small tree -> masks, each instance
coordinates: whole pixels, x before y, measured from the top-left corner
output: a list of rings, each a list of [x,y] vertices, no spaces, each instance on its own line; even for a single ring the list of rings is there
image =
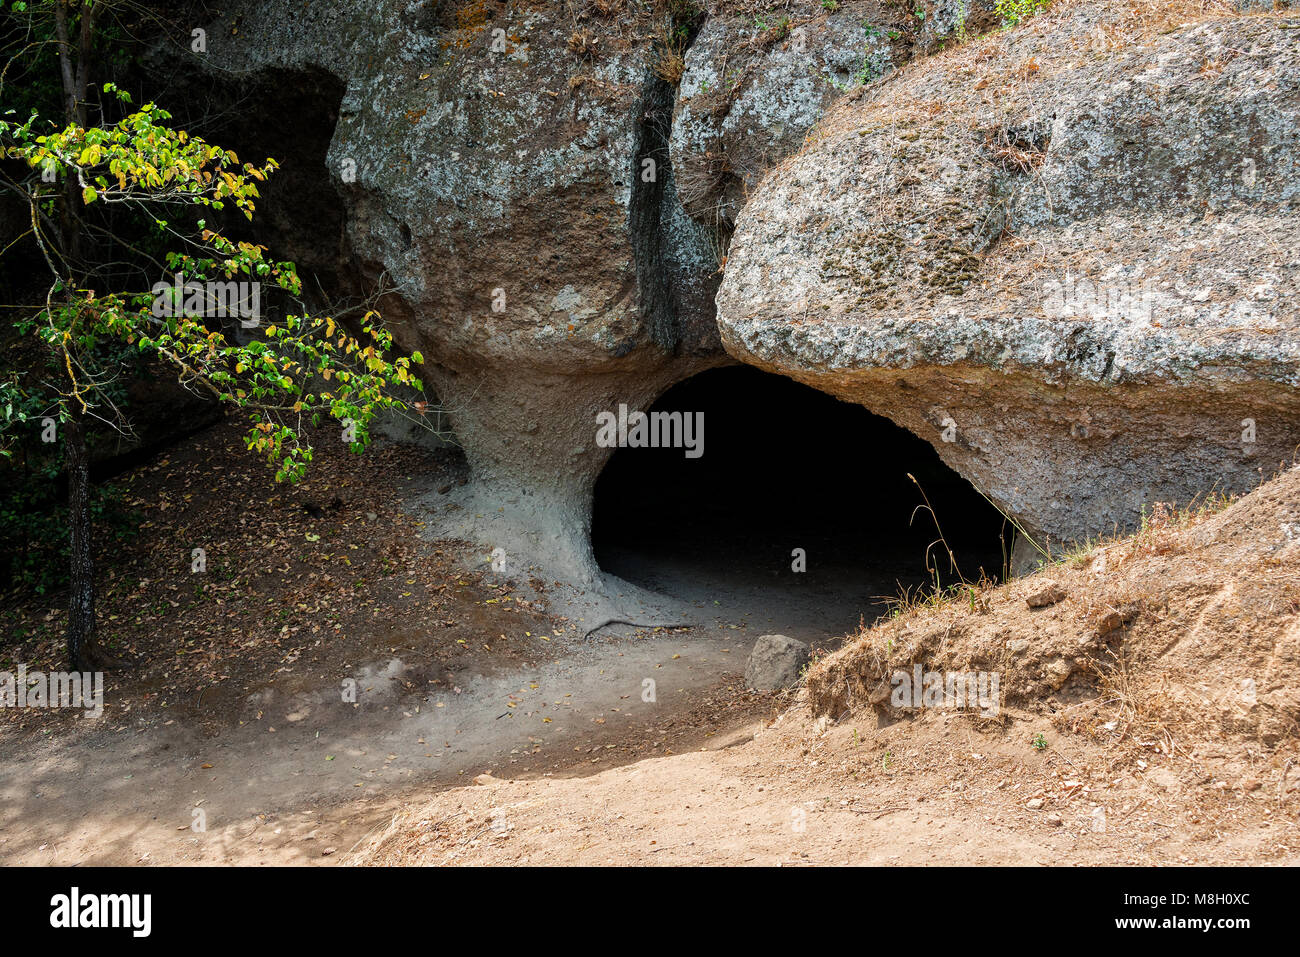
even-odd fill
[[[54,3],[66,106],[64,124],[46,123],[35,113],[19,121],[11,111],[0,113],[0,148],[5,158],[26,162],[27,176],[8,182],[25,196],[30,212],[30,234],[52,276],[44,301],[16,325],[39,342],[60,372],[41,392],[43,411],[65,444],[68,477],[71,554],[67,654],[71,669],[92,671],[115,663],[97,641],[87,433],[96,428],[129,430],[126,412],[113,397],[121,367],[111,352],[126,346],[172,366],[184,388],[248,413],[247,448],[266,457],[278,481],[297,482],[313,458],[307,428],[334,418],[354,452],[369,445],[369,423],[382,409],[406,410],[393,388],[423,389],[410,364],[424,361],[419,353],[394,359],[392,339],[375,311],[366,311],[355,335],[332,317],[293,312],[272,323],[250,314],[264,288],[290,296],[300,306],[301,282],[292,263],[270,260],[264,247],[230,239],[205,221],[230,206],[252,221],[260,183],[278,167],[272,159],[260,166],[240,162],[236,154],[169,126],[170,114],[150,103],[134,109],[127,94],[108,83],[102,90],[119,101],[125,114],[118,122],[94,127],[86,121],[86,40],[79,60],[69,38],[68,17],[78,11],[82,38],[90,35],[92,4]],[[92,208],[126,207],[141,215],[156,243],[172,247],[159,259],[90,218]],[[0,431],[14,429],[33,416],[19,412],[5,394],[31,389],[8,382],[0,386]],[[140,262],[153,263],[160,281],[143,288],[105,288],[115,276],[144,277]],[[234,311],[250,331],[236,340],[213,313]],[[105,259],[116,255],[138,263],[133,270],[104,270]]]

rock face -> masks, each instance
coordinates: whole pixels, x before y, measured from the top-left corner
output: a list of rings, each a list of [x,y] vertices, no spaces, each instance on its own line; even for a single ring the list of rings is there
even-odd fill
[[[753,690],[766,692],[785,689],[797,683],[811,658],[810,647],[806,644],[783,635],[765,635],[758,639],[747,662],[745,677],[746,686]]]
[[[401,344],[427,356],[426,378],[447,410],[475,479],[452,505],[464,519],[457,532],[501,549],[510,559],[543,556],[558,576],[591,580],[598,574],[588,544],[590,497],[596,476],[612,450],[595,445],[597,412],[647,406],[674,382],[722,361],[712,303],[719,266],[713,240],[678,205],[666,146],[674,89],[655,73],[659,52],[652,37],[669,23],[649,6],[625,12],[610,4],[460,2],[296,2],[246,4],[237,36],[213,30],[212,58],[249,77],[268,71],[330,71],[345,84],[326,164],[346,207],[350,249],[373,286],[383,282],[395,290],[381,305]]]
[[[1300,336],[1297,327],[1297,21],[1277,14],[1212,19],[1178,28],[1177,12],[1204,4],[1072,3],[1007,32],[991,32],[993,0],[894,2],[791,0],[778,14],[751,0],[375,0],[247,0],[208,30],[212,70],[263,89],[296,81],[334,97],[325,181],[343,210],[341,236],[319,237],[342,274],[390,291],[380,305],[402,345],[425,353],[427,379],[468,457],[473,481],[438,499],[439,531],[500,549],[506,567],[600,586],[588,538],[593,484],[612,451],[595,442],[598,413],[647,407],[675,382],[722,363],[745,361],[862,404],[924,437],[1037,541],[1081,538],[1135,522],[1142,503],[1247,487],[1300,442]]]
[[[685,56],[670,140],[673,167],[684,208],[695,218],[729,236],[739,211],[768,168],[797,150],[822,113],[843,93],[873,82],[913,56],[992,24],[992,0],[952,0],[908,6],[883,2],[844,1],[828,6],[818,2],[795,5],[792,15],[778,15],[766,4],[715,4]]]
[[[1300,437],[1300,216],[1300,49],[1295,16],[1224,17],[1176,29],[1124,33],[1117,6],[1096,3],[919,61],[848,98],[820,125],[806,149],[769,173],[740,216],[718,302],[723,344],[734,357],[793,377],[885,415],[920,435],[1037,540],[1079,539],[1135,524],[1143,503],[1248,488],[1290,456]]]
[[[970,4],[965,0],[928,4],[935,16],[918,16],[876,3],[844,2],[832,13],[818,0],[805,1],[789,18],[766,17],[751,4],[597,0],[577,3],[495,2],[491,0],[387,0],[361,5],[343,0],[251,2],[210,30],[208,62],[260,89],[304,76],[321,89],[320,73],[335,77],[342,89],[326,161],[331,184],[346,210],[347,253],[370,284],[394,289],[381,305],[401,344],[426,355],[426,374],[470,460],[474,482],[439,502],[459,517],[441,530],[503,549],[509,564],[538,558],[556,576],[594,583],[599,577],[588,542],[593,483],[612,450],[595,444],[596,415],[620,407],[645,408],[676,381],[730,360],[721,349],[713,304],[734,210],[766,166],[790,153],[834,98],[956,30]],[[715,148],[728,151],[743,177],[701,187],[699,171]],[[678,162],[693,181],[692,217],[678,198]],[[711,216],[708,203],[725,194],[731,213]]]

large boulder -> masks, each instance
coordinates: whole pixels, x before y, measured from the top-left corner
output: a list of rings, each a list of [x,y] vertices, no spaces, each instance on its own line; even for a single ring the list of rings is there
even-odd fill
[[[442,530],[504,549],[513,562],[538,557],[558,576],[591,581],[598,575],[588,542],[590,501],[595,479],[612,450],[596,445],[596,414],[620,405],[643,409],[677,380],[727,360],[718,343],[712,300],[720,272],[716,243],[677,204],[667,146],[674,92],[656,69],[667,18],[654,5],[501,3],[490,0],[355,3],[274,1],[244,4],[234,31],[212,28],[208,60],[241,77],[326,70],[341,80],[343,91],[325,165],[347,211],[347,242],[370,287],[392,289],[381,305],[401,345],[427,357],[426,375],[469,459],[475,481],[451,496],[459,526]]]
[[[1136,20],[1128,4],[1078,4],[914,63],[840,101],[797,155],[770,171],[740,216],[718,302],[723,343],[733,356],[867,406],[931,441],[940,454],[1039,542],[1080,539],[1136,524],[1144,504],[1247,489],[1292,456],[1300,438],[1300,139],[1300,18],[1285,15],[1221,16],[1186,25]]]
[[[767,169],[797,150],[826,109],[842,94],[875,81],[908,59],[992,25],[994,0],[945,0],[907,5],[877,0],[805,0],[774,11],[770,4],[716,4],[687,50],[675,108],[671,139],[672,164],[681,199],[687,211],[705,225],[721,230],[725,241],[750,191],[758,185]]]
[[[923,436],[1036,539],[1075,539],[1135,522],[1144,503],[1243,488],[1290,453],[1297,435],[1296,224],[1296,30],[1286,15],[1227,16],[1180,26],[1182,13],[1214,4],[1074,3],[990,35],[992,0],[786,2],[775,14],[757,0],[540,3],[490,0],[244,1],[208,29],[210,73],[265,89],[295,82],[335,97],[324,181],[343,211],[340,235],[319,236],[342,274],[391,290],[381,305],[402,345],[425,353],[428,378],[470,460],[473,481],[438,499],[439,531],[504,549],[512,569],[535,559],[556,577],[602,585],[589,545],[591,493],[611,450],[595,443],[597,413],[647,406],[674,383],[714,365],[743,360],[863,404]]]

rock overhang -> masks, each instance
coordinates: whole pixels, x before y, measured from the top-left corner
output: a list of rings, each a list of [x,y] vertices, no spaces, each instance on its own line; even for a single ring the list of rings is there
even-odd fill
[[[1290,455],[1300,438],[1300,336],[1296,129],[1300,72],[1292,17],[1233,17],[1187,26],[1119,50],[1078,52],[1113,10],[1095,3],[1018,34],[981,40],[910,67],[846,99],[822,122],[803,151],[770,172],[741,215],[718,302],[722,341],[730,354],[866,405],[931,440],[944,458],[1039,539],[1078,539],[1132,525],[1149,502],[1248,488]]]
[[[396,280],[398,340],[426,353],[431,383],[449,408],[475,471],[476,507],[529,509],[555,517],[517,516],[529,539],[564,538],[564,563],[588,575],[595,568],[585,547],[591,488],[606,458],[594,441],[595,415],[623,404],[644,408],[677,380],[736,358],[864,404],[936,443],[940,455],[1037,534],[1074,538],[1130,521],[1152,496],[1178,498],[1226,476],[1237,486],[1281,455],[1296,422],[1295,276],[1294,209],[1294,56],[1276,43],[1274,18],[1243,18],[1195,26],[1118,51],[1092,50],[1104,2],[1003,36],[976,38],[847,93],[833,83],[836,67],[873,50],[883,71],[987,21],[987,4],[934,3],[923,27],[879,19],[872,38],[854,20],[872,4],[847,2],[825,16],[810,3],[803,36],[826,73],[809,91],[790,79],[802,64],[789,39],[756,42],[750,17],[712,8],[686,51],[680,91],[656,76],[656,24],[585,16],[577,25],[541,5],[437,4],[444,17],[412,20],[408,3],[377,3],[358,15],[346,4],[262,4],[222,55],[237,69],[328,68],[348,84],[328,166],[348,207],[350,241],[367,274]],[[1027,99],[992,87],[992,108],[958,123],[954,91],[976,95],[983,73],[961,74],[961,57],[1006,40],[1011,50],[987,54]],[[827,181],[842,164],[836,152],[858,158],[859,180],[883,167],[899,175],[869,199],[915,212],[900,228],[862,220],[863,183]],[[681,174],[740,211],[740,244],[731,248],[709,209],[681,203]],[[732,103],[704,110],[702,84],[730,57],[752,64]],[[1173,95],[1217,89],[1201,121],[1169,126],[1164,83],[1177,76]],[[643,189],[641,160],[668,158],[662,189]],[[730,149],[741,177],[716,184],[711,154]],[[1177,59],[1178,43],[1217,63],[1209,72]],[[1211,421],[1230,453],[1196,444]],[[1264,440],[1231,441],[1255,417]],[[805,151],[764,179],[766,166],[802,146]],[[710,299],[726,263],[717,325]],[[883,101],[874,130],[856,114]],[[665,301],[674,315],[666,327],[652,317]],[[842,104],[819,128],[806,128],[836,101]],[[499,28],[508,42],[499,56],[490,47]],[[1116,73],[1099,83],[1094,60]]]

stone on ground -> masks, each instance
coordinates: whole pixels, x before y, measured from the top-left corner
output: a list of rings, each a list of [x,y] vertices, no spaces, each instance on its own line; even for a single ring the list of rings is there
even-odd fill
[[[811,660],[811,649],[807,644],[782,635],[765,635],[758,639],[749,657],[745,673],[746,686],[756,691],[774,691],[790,687],[799,681],[803,667]]]

